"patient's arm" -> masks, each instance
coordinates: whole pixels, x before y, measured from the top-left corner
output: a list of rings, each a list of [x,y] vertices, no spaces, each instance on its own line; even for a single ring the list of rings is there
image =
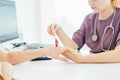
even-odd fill
[[[1,80],[8,80],[12,80],[12,69],[13,69],[12,65],[6,62],[2,62],[1,65],[2,75],[3,79],[1,77]]]

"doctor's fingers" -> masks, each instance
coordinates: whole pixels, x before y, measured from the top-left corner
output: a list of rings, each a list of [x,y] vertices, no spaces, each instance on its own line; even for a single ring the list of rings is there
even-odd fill
[[[53,36],[56,34],[54,27],[55,27],[55,24],[52,24],[48,26],[48,33]]]
[[[59,26],[56,24],[52,24],[48,26],[48,30],[47,28],[49,34],[55,36],[56,34],[56,32]]]
[[[68,62],[68,59],[64,57],[60,56],[59,56],[57,57],[56,58],[56,59],[61,60],[65,62]]]

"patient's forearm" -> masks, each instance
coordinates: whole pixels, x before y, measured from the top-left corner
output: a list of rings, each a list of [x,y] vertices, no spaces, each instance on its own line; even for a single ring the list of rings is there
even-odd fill
[[[41,49],[41,52],[40,49],[35,49],[37,50],[32,50],[24,51],[20,52],[22,51],[12,52],[8,52],[7,59],[8,62],[12,64],[16,64],[20,63],[33,59],[37,57],[42,56],[45,54],[46,49]]]
[[[2,62],[1,65],[1,67],[2,75],[0,80],[12,80],[12,65],[10,65],[10,64],[6,62]]]

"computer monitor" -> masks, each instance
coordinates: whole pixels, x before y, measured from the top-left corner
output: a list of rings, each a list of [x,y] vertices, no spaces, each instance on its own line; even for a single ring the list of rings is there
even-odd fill
[[[0,43],[2,43],[13,40],[19,38],[19,34],[17,21],[16,12],[15,1],[3,0],[0,4]]]

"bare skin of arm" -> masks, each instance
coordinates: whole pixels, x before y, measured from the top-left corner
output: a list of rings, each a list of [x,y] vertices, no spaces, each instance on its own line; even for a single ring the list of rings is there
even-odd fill
[[[108,51],[96,54],[94,54],[83,56],[79,55],[75,50],[71,49],[70,49],[63,54],[63,55],[71,60],[72,60],[78,63],[115,63],[120,62],[120,45],[116,47],[115,50]]]
[[[1,80],[12,80],[12,75],[13,69],[12,65],[6,62],[2,62],[1,64],[1,68],[2,74],[1,78],[4,78]]]
[[[53,36],[57,35],[61,41],[62,43],[65,47],[69,47],[76,50],[78,47],[78,45],[69,37],[67,35],[63,30],[64,29],[60,28],[62,27],[57,24],[53,24],[49,25],[48,29],[48,33]]]
[[[0,74],[0,80],[4,80],[2,76]]]
[[[67,48],[57,47],[58,48],[54,47],[50,47],[52,48],[45,48],[33,50],[20,51],[10,52],[6,52],[2,49],[0,49],[0,62],[4,62],[7,61],[8,63],[15,64],[21,63],[35,58],[41,56],[46,55],[51,57],[57,59],[65,61],[67,61],[67,59],[63,57],[60,56],[61,54],[67,50]]]

